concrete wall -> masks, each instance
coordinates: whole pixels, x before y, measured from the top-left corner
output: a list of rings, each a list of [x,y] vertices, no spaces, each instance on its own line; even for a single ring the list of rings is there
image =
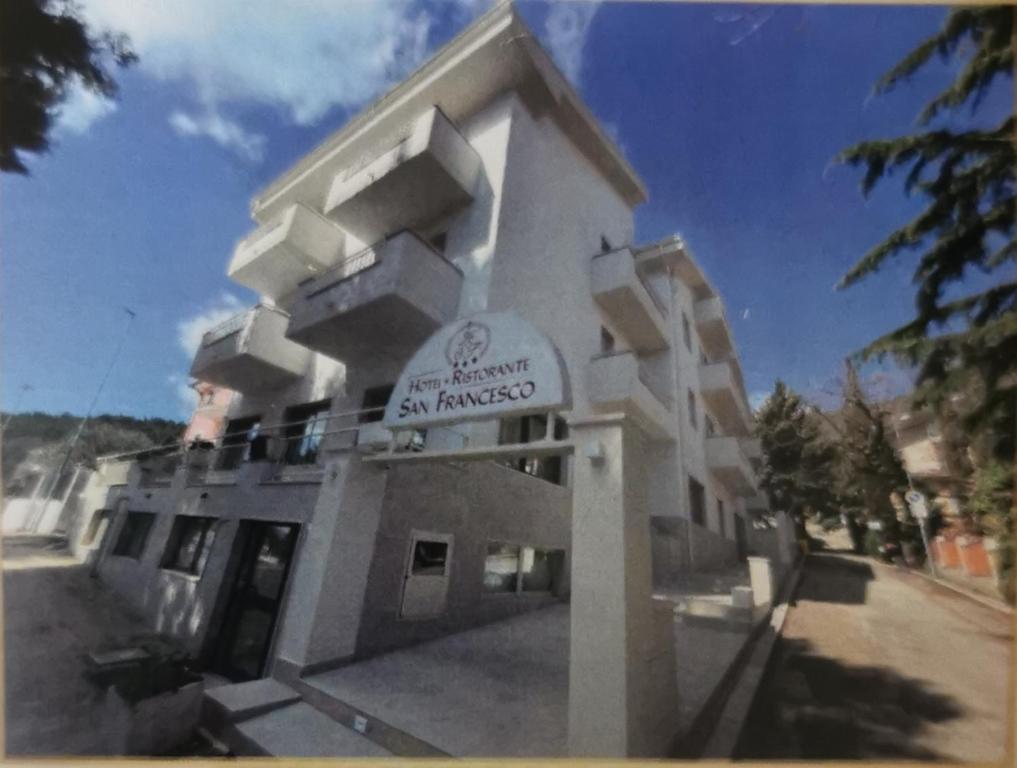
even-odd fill
[[[653,566],[653,579],[655,586],[666,586],[675,582],[684,573],[720,570],[733,566],[737,561],[736,545],[732,539],[724,538],[704,527],[677,516],[655,516],[651,517],[651,542]]]
[[[571,490],[490,462],[454,466],[438,465],[407,466],[391,470],[375,545],[357,643],[358,657],[436,637],[540,607],[568,595],[568,557],[557,593],[484,593],[483,578],[488,542],[501,542],[546,549],[570,550]],[[454,536],[446,612],[438,617],[412,620],[398,618],[412,531]]]

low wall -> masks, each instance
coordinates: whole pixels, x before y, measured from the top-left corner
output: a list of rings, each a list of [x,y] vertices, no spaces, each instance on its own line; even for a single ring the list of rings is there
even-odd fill
[[[667,585],[684,573],[722,570],[737,564],[737,550],[736,543],[684,518],[675,516],[651,516],[651,545],[654,586]]]

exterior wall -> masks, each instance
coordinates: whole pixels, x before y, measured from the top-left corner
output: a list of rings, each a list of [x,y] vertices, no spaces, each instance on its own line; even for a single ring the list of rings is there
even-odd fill
[[[435,465],[394,468],[386,492],[381,523],[377,533],[357,645],[357,655],[365,655],[421,641],[499,619],[567,597],[569,565],[566,558],[564,583],[559,583],[556,593],[485,593],[482,588],[488,542],[502,542],[547,549],[570,550],[571,490],[534,478],[497,464],[485,462],[459,466]],[[403,585],[412,531],[454,536],[446,612],[437,617],[425,619],[399,619]]]
[[[651,518],[651,539],[653,566],[653,579],[655,587],[663,587],[672,584],[691,571],[710,571],[721,570],[736,564],[737,556],[735,541],[725,538],[680,516],[655,516]]]

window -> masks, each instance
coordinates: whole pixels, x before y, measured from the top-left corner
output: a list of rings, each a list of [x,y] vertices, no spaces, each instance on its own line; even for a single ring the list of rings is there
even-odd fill
[[[527,443],[543,440],[547,435],[547,415],[541,414],[526,417],[503,419],[500,426],[499,445]],[[542,458],[525,457],[508,461],[505,465],[519,471],[562,486],[565,482],[563,458],[559,456],[549,456]],[[567,436],[567,425],[562,417],[556,417],[554,427],[554,440],[561,440]]]
[[[522,558],[520,566],[522,591],[543,592],[551,592],[564,563],[564,550],[544,550],[524,547],[522,551]]]
[[[112,554],[116,556],[121,556],[139,560],[142,554],[155,518],[155,513],[137,512],[128,512]]]
[[[520,556],[520,546],[493,542],[488,544],[483,583],[483,588],[485,592],[512,593],[517,592],[517,586]]]
[[[683,312],[682,315],[682,327],[684,344],[690,352],[692,351],[691,328],[687,315]]]
[[[286,441],[285,460],[286,464],[313,464],[317,462],[320,446],[329,421],[330,400],[285,409],[284,417],[285,427],[284,436]]]
[[[415,541],[413,552],[413,558],[411,566],[411,575],[418,576],[446,576],[446,571],[449,545],[447,541],[419,539]]]
[[[722,537],[726,537],[726,526],[725,507],[724,503],[721,499],[717,499],[717,507],[719,526],[719,532]]]
[[[688,390],[688,417],[690,423],[693,428],[698,428],[698,423],[696,407],[696,401],[695,396],[692,390]]]
[[[715,436],[716,432],[714,422],[710,416],[704,414],[704,426],[705,436],[710,437]]]
[[[605,328],[601,326],[601,342],[600,347],[602,353],[609,353],[614,351],[615,347],[615,337]]]
[[[243,462],[250,458],[251,444],[258,436],[261,416],[252,416],[239,419],[233,419],[228,422],[222,441],[222,449],[217,469],[226,470],[234,470]]]
[[[366,411],[370,409],[370,413],[361,413],[359,419],[360,423],[366,423],[382,421],[384,416],[384,408],[387,404],[394,389],[394,384],[386,384],[380,386],[369,388],[364,391],[362,402],[362,410]]]
[[[198,576],[202,573],[208,558],[215,536],[215,518],[178,515],[175,519],[161,564],[161,568]]]
[[[100,509],[94,513],[84,534],[81,540],[81,545],[85,547],[101,544],[102,538],[100,532],[104,534],[112,514],[112,510],[108,509]]]
[[[483,585],[483,591],[493,593],[552,592],[563,569],[565,556],[563,550],[548,550],[499,542],[490,542],[487,549]]]
[[[703,485],[689,475],[689,491],[690,515],[692,522],[702,526],[705,521],[705,513],[706,509],[705,492]]]

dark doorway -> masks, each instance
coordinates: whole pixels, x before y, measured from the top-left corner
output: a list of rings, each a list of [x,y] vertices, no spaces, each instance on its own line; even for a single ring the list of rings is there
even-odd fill
[[[212,651],[212,670],[235,681],[252,680],[263,676],[299,529],[299,525],[249,521],[241,521],[233,549],[232,561],[227,572],[228,588],[225,594],[226,608]]]
[[[740,561],[745,559],[747,555],[747,543],[746,522],[744,517],[736,513],[734,516],[735,528],[735,540],[738,560]]]

